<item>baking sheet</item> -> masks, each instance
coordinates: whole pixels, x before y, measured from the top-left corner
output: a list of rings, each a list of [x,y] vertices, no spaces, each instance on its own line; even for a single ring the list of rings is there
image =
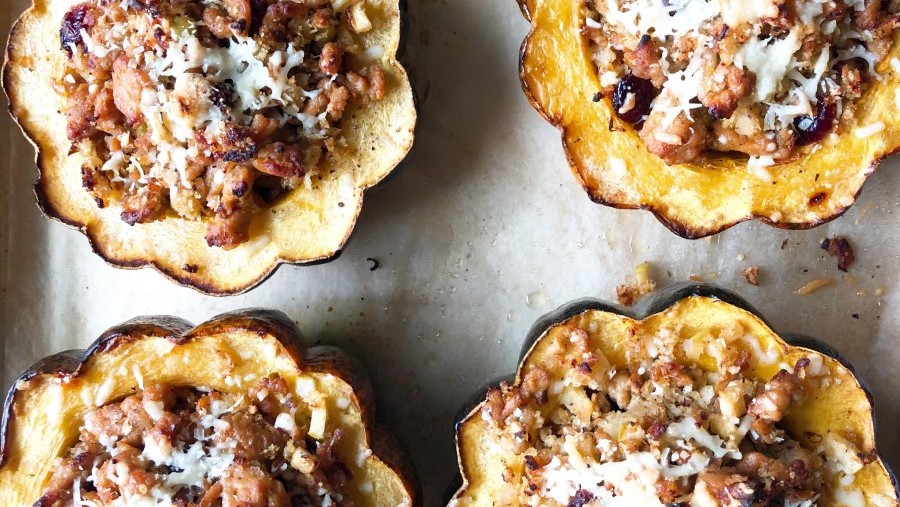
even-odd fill
[[[869,382],[876,399],[880,450],[896,468],[900,467],[900,374],[899,280],[900,158],[888,162],[868,181],[858,202],[845,217],[812,231],[780,231],[758,223],[745,223],[709,240],[689,241],[675,237],[647,213],[609,209],[591,203],[568,171],[556,131],[540,119],[521,94],[517,76],[517,52],[528,27],[512,0],[410,0],[406,59],[420,97],[420,121],[413,153],[389,181],[368,194],[357,230],[342,256],[332,263],[311,267],[285,266],[260,287],[243,296],[214,299],[174,285],[150,269],[128,271],[111,268],[91,253],[85,237],[39,215],[31,190],[35,175],[32,150],[6,116],[0,124],[2,163],[0,222],[4,340],[0,354],[3,386],[34,361],[57,350],[85,346],[109,326],[139,314],[176,314],[199,322],[219,312],[246,306],[268,306],[283,310],[297,320],[309,340],[338,344],[355,352],[368,366],[376,387],[380,416],[411,450],[424,486],[426,505],[437,505],[455,471],[452,425],[454,413],[469,395],[490,379],[513,370],[523,335],[538,316],[569,300],[589,295],[609,299],[637,263],[649,261],[660,285],[696,276],[742,293],[781,330],[815,335],[842,350]],[[847,275],[818,247],[822,238],[837,234],[850,238],[858,258]],[[809,280],[830,277],[837,284],[805,297],[793,293]],[[26,0],[0,4],[3,39],[13,15],[25,9]],[[740,273],[749,265],[760,268],[760,287],[750,286]]]

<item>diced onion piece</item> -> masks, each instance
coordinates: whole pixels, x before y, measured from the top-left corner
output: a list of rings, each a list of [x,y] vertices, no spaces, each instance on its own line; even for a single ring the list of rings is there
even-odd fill
[[[350,9],[350,20],[351,26],[356,33],[365,33],[371,30],[373,26],[366,12],[365,6],[365,2],[360,2],[353,5]]]
[[[310,404],[311,412],[308,434],[313,438],[317,440],[320,440],[324,438],[325,434],[327,415],[327,408],[325,402],[321,397]]]

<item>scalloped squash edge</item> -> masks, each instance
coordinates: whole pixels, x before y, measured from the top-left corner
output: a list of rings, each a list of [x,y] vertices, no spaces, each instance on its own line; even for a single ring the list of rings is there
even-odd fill
[[[128,396],[145,385],[164,383],[176,386],[205,387],[226,393],[240,393],[247,388],[232,379],[261,378],[277,372],[294,391],[301,380],[326,400],[326,428],[343,427],[346,435],[338,445],[338,453],[351,469],[357,506],[420,506],[421,498],[414,471],[394,438],[375,422],[374,397],[369,379],[361,365],[339,348],[323,346],[308,348],[295,324],[282,312],[252,309],[222,314],[196,327],[181,319],[161,316],[140,317],[108,330],[85,350],[69,351],[44,358],[19,377],[6,396],[0,433],[0,505],[31,505],[39,498],[46,480],[56,467],[57,460],[77,439],[86,410]],[[368,481],[373,487],[369,497],[357,487]]]
[[[11,30],[3,73],[3,87],[9,99],[11,113],[35,149],[39,175],[34,188],[42,213],[85,233],[94,252],[112,265],[125,268],[153,267],[173,281],[211,295],[237,294],[255,287],[283,263],[304,264],[323,262],[337,258],[348,239],[360,214],[364,191],[381,181],[404,159],[412,145],[417,117],[412,89],[406,71],[397,59],[403,14],[400,0],[367,0],[367,11],[375,28],[361,37],[365,47],[383,47],[382,63],[388,86],[386,97],[365,107],[347,108],[342,125],[346,146],[335,152],[311,189],[297,188],[271,206],[253,215],[249,241],[230,251],[207,246],[205,239],[206,221],[184,219],[171,215],[164,220],[131,226],[122,221],[115,206],[101,210],[82,187],[80,171],[81,156],[70,156],[62,100],[50,83],[62,70],[66,55],[59,47],[59,28],[63,14],[80,0],[35,0],[32,6],[18,19]]]
[[[882,159],[900,150],[900,117],[894,113],[899,106],[900,72],[889,63],[900,55],[900,30],[894,34],[894,46],[877,71],[885,78],[873,86],[857,102],[857,125],[842,125],[841,133],[803,150],[797,160],[766,168],[748,168],[746,161],[723,157],[698,163],[669,166],[648,151],[634,129],[616,117],[608,100],[593,102],[592,97],[602,88],[585,39],[581,35],[576,1],[518,0],[523,14],[531,23],[531,30],[522,45],[520,56],[520,76],[524,92],[535,109],[561,132],[565,153],[573,173],[594,202],[617,208],[650,210],[668,229],[685,238],[699,238],[712,235],[746,220],[757,219],[779,228],[808,229],[840,217],[856,200],[863,184]],[[880,128],[873,135],[856,135]]]

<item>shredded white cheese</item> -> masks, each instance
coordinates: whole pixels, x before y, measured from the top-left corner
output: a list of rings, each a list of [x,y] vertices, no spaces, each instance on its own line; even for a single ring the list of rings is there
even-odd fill
[[[665,112],[663,125],[670,125],[681,114],[691,120],[691,110],[700,106],[697,102],[698,91],[702,89],[704,76],[702,54],[705,48],[713,47],[713,38],[708,32],[711,23],[718,19],[731,28],[749,26],[752,32],[737,50],[733,62],[737,67],[746,69],[756,76],[752,97],[767,106],[765,117],[765,129],[772,130],[790,125],[796,117],[814,115],[820,89],[837,86],[826,75],[841,61],[860,58],[866,61],[871,75],[880,80],[875,70],[878,57],[863,45],[872,38],[871,34],[858,32],[848,21],[838,24],[827,17],[824,6],[825,0],[797,1],[797,24],[785,34],[763,35],[760,20],[779,16],[779,1],[772,0],[604,0],[596,3],[601,19],[625,35],[624,45],[633,50],[646,35],[661,41],[671,38],[692,40],[695,48],[686,68],[670,71],[669,54],[664,46],[660,65],[666,78],[662,91],[653,105],[653,109]],[[824,46],[815,56],[812,62],[799,62],[804,32],[810,29],[819,30],[847,49],[836,51],[836,57],[832,59],[832,47]],[[600,69],[601,84],[605,87],[615,84],[621,76],[609,69]],[[603,24],[590,17],[584,21],[588,27],[603,28]],[[857,11],[864,9],[864,0],[846,2]]]
[[[854,132],[855,136],[861,139],[870,137],[879,133],[884,130],[885,124],[881,121],[871,124],[858,128]]]
[[[735,60],[735,64],[748,69],[756,75],[756,84],[755,89],[756,99],[761,102],[769,101],[778,92],[782,82],[789,69],[793,55],[801,48],[800,28],[794,28],[784,39],[770,38],[762,39],[751,37],[737,54]]]

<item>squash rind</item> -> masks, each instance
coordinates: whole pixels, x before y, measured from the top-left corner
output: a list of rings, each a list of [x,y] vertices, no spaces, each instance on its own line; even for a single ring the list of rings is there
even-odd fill
[[[797,160],[758,171],[747,170],[746,163],[723,157],[698,163],[669,166],[646,149],[634,130],[614,116],[607,99],[595,104],[590,99],[600,88],[598,75],[587,54],[586,44],[577,29],[576,2],[548,0],[517,0],[531,28],[520,50],[520,78],[525,96],[542,117],[560,130],[566,157],[574,175],[593,201],[618,209],[646,209],[678,236],[693,239],[709,236],[744,221],[756,219],[782,229],[809,229],[838,218],[855,202],[864,183],[882,160],[900,150],[900,119],[891,114],[896,102],[894,91],[900,88],[900,73],[890,65],[891,59],[900,56],[900,33],[896,33],[892,50],[878,69],[885,79],[872,86],[859,101],[858,127],[883,122],[885,130],[869,138],[857,138],[847,125],[836,140],[829,136],[816,147],[805,148]]]
[[[522,346],[515,375],[499,378],[475,394],[457,413],[454,432],[459,472],[449,496],[449,503],[455,507],[474,505],[490,505],[484,493],[474,501],[465,497],[480,486],[472,481],[476,469],[479,476],[501,477],[499,471],[491,473],[489,461],[479,459],[484,453],[475,440],[484,438],[477,425],[483,422],[481,414],[487,390],[497,385],[502,380],[519,382],[524,367],[543,339],[553,328],[593,312],[601,312],[638,326],[654,318],[660,319],[671,311],[684,318],[681,308],[692,302],[701,308],[708,307],[711,312],[715,304],[724,305],[757,321],[761,329],[768,330],[775,344],[780,344],[783,356],[796,351],[817,353],[840,364],[847,376],[841,379],[852,381],[864,398],[859,404],[867,409],[856,424],[865,430],[864,439],[871,440],[874,451],[875,425],[872,394],[849,362],[832,347],[814,338],[798,334],[776,334],[772,327],[746,300],[731,292],[711,284],[679,283],[653,292],[643,298],[631,309],[592,298],[580,299],[564,305],[538,319],[528,332]],[[893,505],[900,506],[900,485],[888,464],[876,453],[877,459],[868,465],[867,480],[873,480],[883,495],[892,495]]]
[[[405,8],[400,0],[370,0],[369,15],[383,24],[364,36],[367,42],[384,48],[383,65],[389,83],[387,97],[364,108],[349,109],[345,114],[344,133],[349,143],[330,163],[323,180],[312,190],[300,188],[253,216],[250,241],[230,251],[208,246],[205,241],[205,222],[168,216],[165,220],[130,227],[119,219],[116,208],[99,209],[81,185],[79,156],[69,156],[61,105],[50,83],[64,56],[58,41],[59,20],[66,11],[80,0],[35,0],[11,27],[1,82],[9,100],[10,113],[36,151],[35,161],[39,174],[33,189],[42,214],[81,231],[88,239],[92,250],[110,265],[128,269],[151,266],[172,281],[211,295],[239,294],[259,285],[282,264],[318,264],[337,259],[352,233],[361,210],[364,191],[384,180],[405,157],[412,146],[417,115],[410,80],[398,59]]]
[[[365,475],[377,485],[378,501],[398,505],[416,506],[421,504],[421,495],[414,470],[397,440],[375,421],[374,394],[367,374],[356,360],[337,347],[319,346],[308,348],[297,326],[282,312],[262,309],[246,309],[219,315],[195,327],[183,319],[167,316],[139,317],[108,329],[85,350],[72,350],[49,356],[37,362],[14,382],[5,399],[0,430],[0,505],[29,505],[39,497],[43,482],[39,471],[19,468],[19,463],[29,461],[21,454],[45,452],[57,456],[77,437],[80,421],[70,428],[66,421],[55,421],[39,430],[46,445],[63,444],[58,448],[42,452],[33,441],[20,442],[18,432],[22,432],[26,441],[28,431],[21,427],[20,417],[32,422],[34,411],[46,409],[54,401],[29,397],[28,393],[43,389],[40,394],[48,395],[55,392],[70,405],[91,406],[74,397],[99,390],[111,378],[121,383],[125,377],[131,385],[114,387],[126,393],[138,386],[130,371],[124,376],[97,368],[122,358],[121,365],[127,365],[130,352],[147,353],[139,348],[147,344],[150,350],[169,350],[154,358],[154,364],[136,363],[147,378],[158,377],[177,385],[194,386],[201,384],[192,380],[199,376],[215,379],[216,384],[202,382],[206,386],[225,391],[238,388],[228,386],[224,371],[197,373],[203,366],[178,360],[179,372],[167,370],[183,351],[185,360],[197,353],[187,350],[193,346],[202,346],[229,357],[237,372],[246,367],[259,378],[277,370],[284,375],[285,369],[297,377],[313,378],[321,389],[334,390],[350,398],[350,408],[342,412],[329,409],[329,418],[354,421],[348,428],[351,439],[371,450],[371,457],[365,459]],[[254,351],[272,351],[271,357],[255,355],[247,359],[240,358],[240,351],[228,347],[241,344]],[[220,360],[211,358],[210,363],[221,364]]]

